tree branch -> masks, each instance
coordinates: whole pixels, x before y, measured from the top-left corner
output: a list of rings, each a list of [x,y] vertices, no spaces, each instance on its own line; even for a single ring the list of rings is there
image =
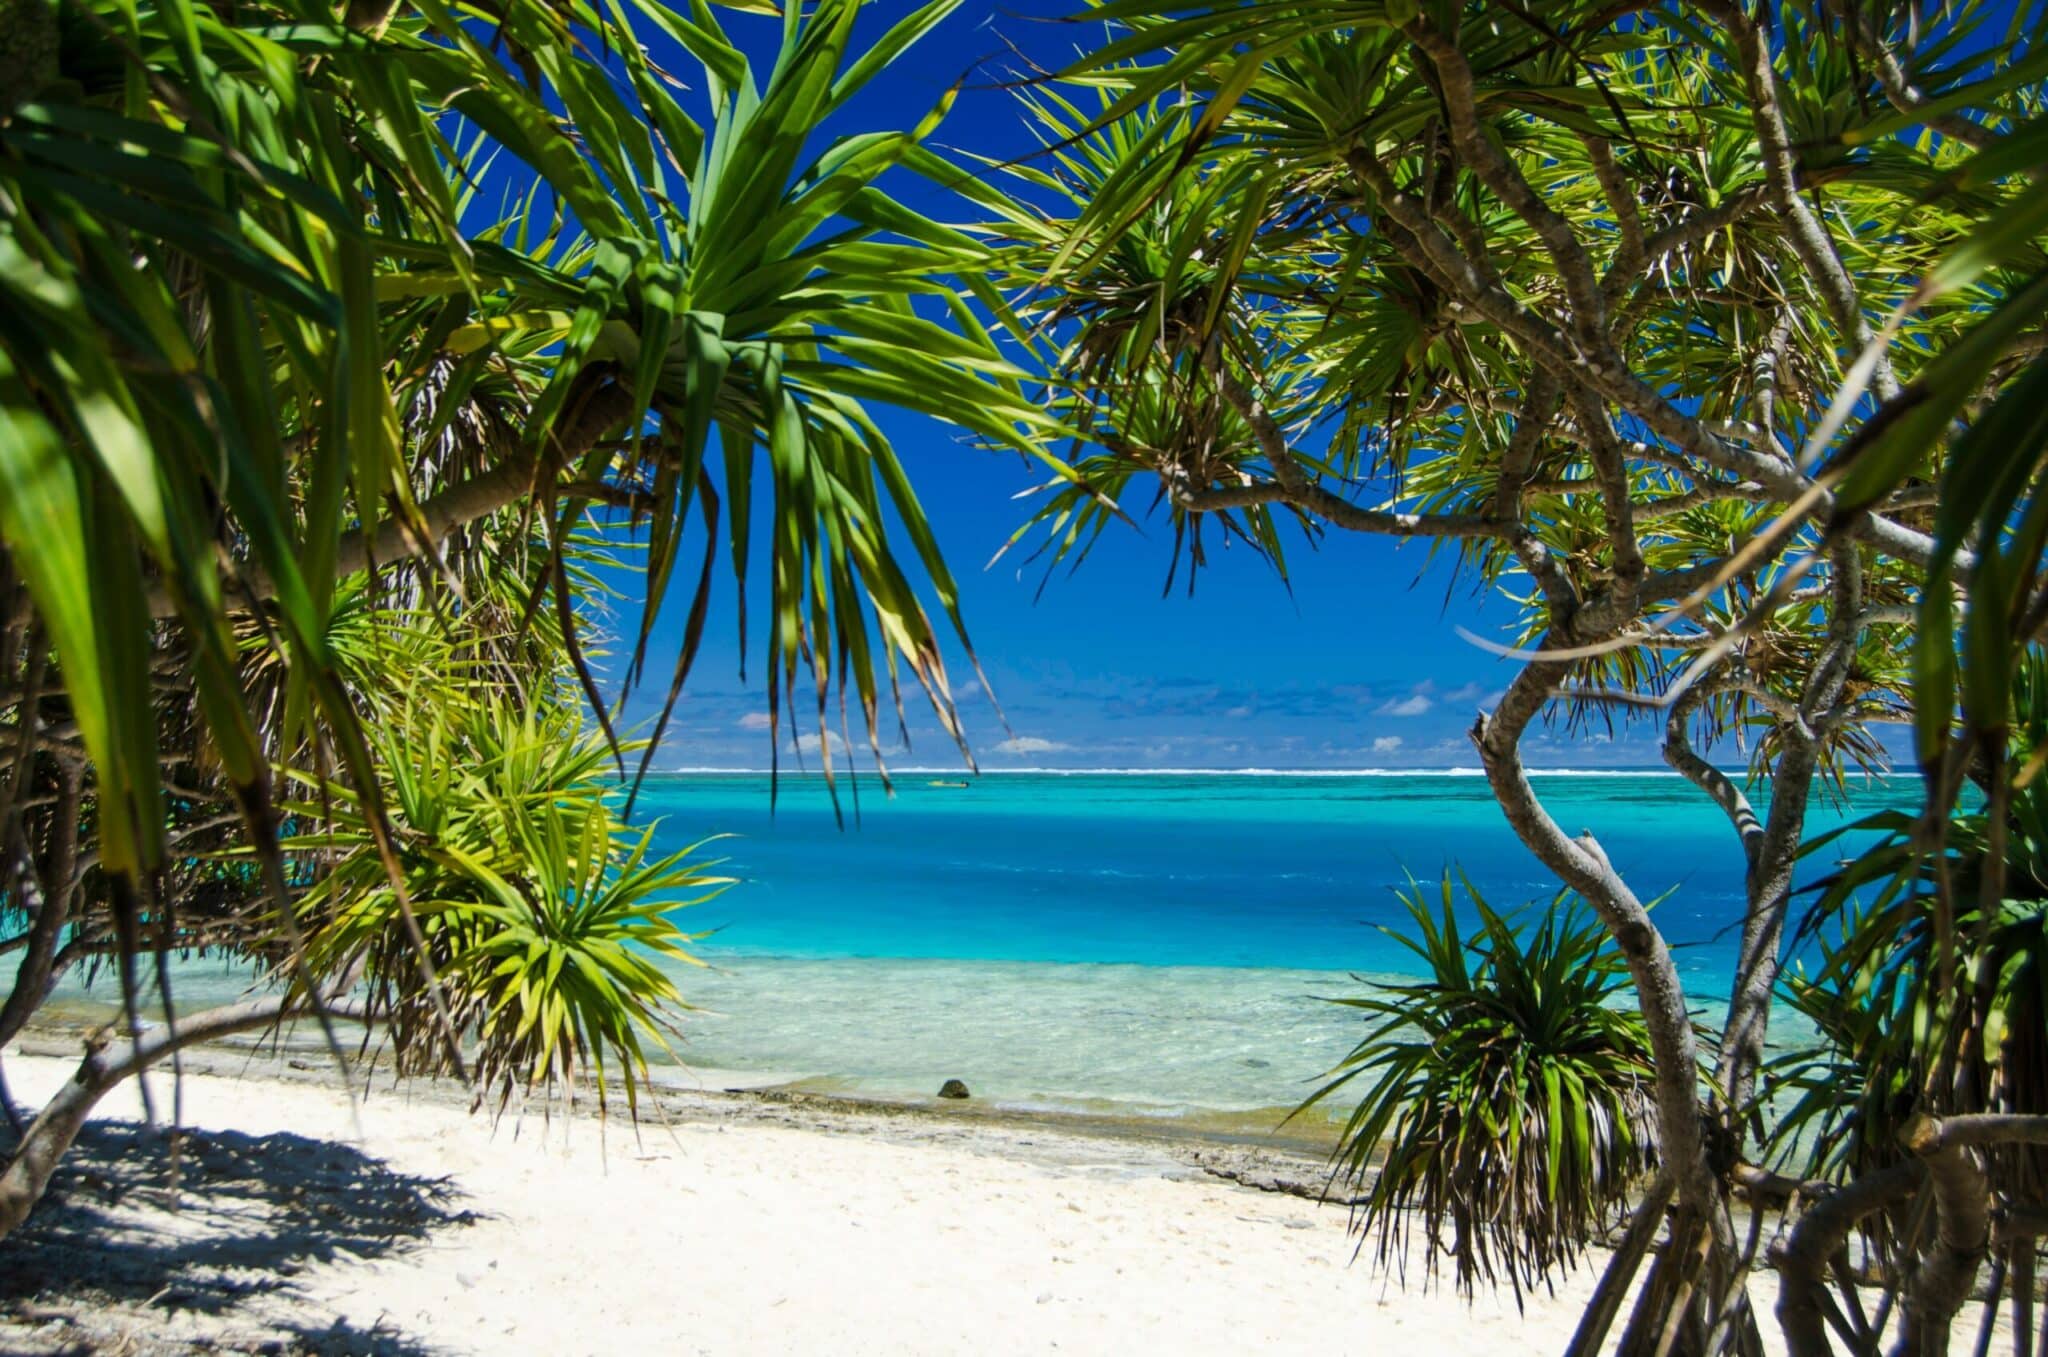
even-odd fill
[[[1702,0],[1702,7],[1731,30],[1743,60],[1743,72],[1752,100],[1751,111],[1773,204],[1786,225],[1788,237],[1843,334],[1853,339],[1856,351],[1867,349],[1874,337],[1846,267],[1816,215],[1799,192],[1796,161],[1780,105],[1769,45],[1743,6],[1722,0]],[[1882,398],[1890,400],[1899,390],[1888,356],[1880,355],[1871,382]]]
[[[1479,124],[1473,73],[1458,45],[1426,19],[1416,18],[1402,28],[1406,36],[1426,53],[1438,76],[1439,92],[1449,116],[1449,133],[1460,156],[1488,188],[1531,227],[1551,255],[1570,302],[1576,326],[1585,342],[1604,349],[1608,343],[1606,302],[1591,258],[1566,219],[1547,205],[1514,164],[1496,148]]]
[[[1890,46],[1869,25],[1868,17],[1861,5],[1827,0],[1827,5],[1852,49],[1872,64],[1886,98],[1899,112],[1919,117],[1929,101],[1911,82]],[[1926,125],[1946,137],[1981,150],[2002,140],[1997,132],[1958,114],[1938,113],[1920,118]]]
[[[162,1059],[198,1043],[270,1026],[304,1009],[304,994],[274,995],[210,1009],[156,1029],[134,1039],[90,1048],[78,1071],[45,1105],[0,1175],[0,1240],[5,1238],[24,1221],[45,1190],[52,1174],[99,1100],[110,1090]],[[360,1020],[366,1015],[361,1006],[338,998],[327,1001],[330,1014]]]
[[[1618,606],[1631,612],[1635,611],[1646,568],[1637,536],[1631,490],[1624,454],[1604,410],[1580,396],[1578,400],[1582,424],[1589,437],[1589,450],[1601,490],[1600,505],[1612,556]]]
[[[1825,1277],[1829,1265],[1860,1221],[1909,1197],[1925,1176],[1920,1163],[1908,1159],[1867,1175],[1825,1196],[1808,1209],[1786,1236],[1771,1249],[1771,1260],[1782,1278],[1776,1313],[1792,1357],[1833,1357],[1824,1326]]]
[[[1293,487],[1270,481],[1176,493],[1176,502],[1191,512],[1212,512],[1253,505],[1280,503],[1310,511],[1340,529],[1398,537],[1505,537],[1512,526],[1474,516],[1416,514],[1363,508],[1310,481]]]
[[[1732,195],[1716,207],[1700,209],[1650,235],[1644,242],[1644,259],[1640,273],[1625,271],[1619,258],[1603,278],[1603,291],[1614,300],[1669,255],[1691,248],[1770,202],[1768,188],[1756,185]]]
[[[1219,392],[1252,429],[1275,476],[1275,482],[1182,493],[1179,500],[1188,510],[1203,511],[1260,503],[1285,502],[1310,511],[1347,530],[1397,536],[1499,537],[1507,534],[1510,525],[1477,516],[1423,515],[1364,509],[1331,492],[1303,474],[1282,431],[1261,402],[1218,362],[1212,367]]]
[[[1691,719],[1700,704],[1717,690],[1703,684],[1691,690],[1668,710],[1661,750],[1666,763],[1714,801],[1728,819],[1736,833],[1747,864],[1752,871],[1759,857],[1764,825],[1745,794],[1731,777],[1698,754],[1691,743],[1689,728]]]
[[[1569,672],[1569,664],[1535,661],[1518,674],[1493,712],[1481,716],[1470,732],[1495,796],[1514,830],[1540,861],[1586,899],[1608,930],[1629,969],[1655,1053],[1660,1146],[1682,1204],[1710,1211],[1716,1196],[1713,1176],[1706,1159],[1695,1082],[1698,1055],[1683,986],[1667,944],[1644,908],[1590,834],[1571,837],[1552,819],[1529,781],[1519,753],[1519,738]],[[1576,641],[1576,637],[1546,635],[1546,643]]]
[[[17,970],[4,1004],[0,1004],[0,1046],[11,1041],[50,995],[61,973],[56,966],[59,939],[70,920],[74,895],[83,774],[77,763],[59,762],[59,796],[51,814],[47,855],[39,872],[18,825],[0,845],[16,859],[16,886],[26,899],[29,891],[35,891],[34,918],[28,933],[27,952]]]
[[[1633,192],[1614,159],[1611,146],[1604,138],[1582,133],[1580,139],[1586,150],[1596,178],[1614,216],[1619,244],[1610,268],[1610,275],[1617,273],[1626,277],[1639,277],[1647,271],[1650,263],[1640,215]]]
[[[335,578],[345,578],[372,565],[408,559],[420,551],[422,543],[440,542],[464,525],[511,506],[532,492],[541,463],[533,455],[523,452],[420,503],[417,523],[386,516],[373,536],[354,529],[341,535],[335,561]],[[555,435],[556,461],[574,461],[634,411],[630,387],[611,380],[594,382],[579,404],[572,399],[571,416]],[[275,595],[275,582],[255,563],[243,563],[240,568],[248,597],[267,599]],[[166,590],[152,589],[149,604],[155,618],[177,617],[179,608]]]
[[[2048,1117],[1990,1115],[1953,1118],[1917,1117],[1902,1130],[1901,1143],[1924,1164],[1935,1207],[1935,1239],[1914,1274],[1907,1290],[1901,1348],[1917,1357],[1939,1357],[1947,1352],[1954,1316],[1963,1304],[1990,1242],[1991,1214],[1990,1184],[1973,1145],[2012,1140],[2048,1144]]]

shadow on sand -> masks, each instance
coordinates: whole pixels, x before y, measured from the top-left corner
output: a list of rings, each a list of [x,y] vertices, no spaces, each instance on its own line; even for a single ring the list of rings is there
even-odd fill
[[[90,1122],[29,1222],[0,1245],[0,1348],[47,1353],[124,1350],[138,1354],[227,1350],[408,1355],[432,1351],[381,1321],[369,1328],[321,1324],[291,1303],[295,1276],[314,1264],[398,1255],[437,1229],[473,1221],[449,1181],[401,1173],[352,1146],[285,1133],[256,1136],[230,1131],[187,1131],[179,1139],[174,1200],[170,1135],[132,1123]]]

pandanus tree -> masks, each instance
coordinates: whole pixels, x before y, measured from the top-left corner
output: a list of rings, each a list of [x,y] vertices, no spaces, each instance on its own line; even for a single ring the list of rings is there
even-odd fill
[[[1469,882],[1444,874],[1433,903],[1416,884],[1397,892],[1415,931],[1384,930],[1414,952],[1424,979],[1375,985],[1362,996],[1334,1000],[1368,1015],[1371,1027],[1304,1107],[1363,1091],[1343,1127],[1336,1156],[1339,1171],[1360,1189],[1353,1216],[1361,1231],[1377,1235],[1376,1262],[1404,1274],[1420,1231],[1421,1268],[1432,1270],[1448,1255],[1460,1290],[1506,1282],[1517,1297],[1577,1260],[1591,1239],[1622,1217],[1655,1154],[1654,1065],[1641,1013],[1624,1004],[1627,973],[1606,931],[1566,894],[1554,899],[1540,919],[1525,921],[1496,912]],[[1460,914],[1477,914],[1469,939]]]
[[[1969,775],[1989,787],[1986,838],[2009,833],[2008,670],[2041,636],[2042,327],[2048,223],[2039,6],[1864,4],[1487,5],[1399,0],[1236,5],[1106,0],[1092,11],[1116,36],[1026,98],[1047,148],[992,213],[1005,237],[1019,334],[1054,376],[1054,406],[1101,451],[1075,461],[1085,483],[1049,485],[1033,527],[1050,559],[1080,556],[1117,511],[1165,513],[1191,570],[1232,544],[1285,568],[1290,527],[1420,539],[1514,603],[1513,678],[1469,733],[1502,812],[1529,850],[1587,903],[1625,963],[1653,1057],[1657,1165],[1572,1346],[1574,1352],[1756,1352],[1762,1340],[1746,1277],[1767,1256],[1784,1272],[1784,1328],[1801,1352],[1876,1350],[1893,1315],[1907,1351],[1942,1352],[1994,1219],[2022,1238],[2048,1202],[1983,1165],[2048,1128],[2048,1105],[1995,1111],[1978,1070],[2000,993],[1990,950],[1963,944],[1998,914],[2000,870],[1980,874],[1983,907],[1965,911],[1945,870],[1930,909],[1932,981],[1946,994],[1975,967],[1974,1002],[1950,1007],[1963,1048],[1916,1091],[1907,1153],[1887,1183],[1936,1203],[1870,1274],[1851,1274],[1830,1230],[1872,1191],[1839,1163],[1809,1179],[1773,1171],[1767,1038],[1795,924],[1795,868],[1815,787],[1885,758],[1874,722],[1914,719],[1931,798],[1913,850],[1928,853]],[[1668,762],[1725,813],[1748,881],[1725,1022],[1708,1041],[1646,899],[1674,883],[1625,879],[1592,835],[1558,823],[1526,771],[1522,742],[1541,723],[1649,722]],[[1856,1314],[1824,1287],[1861,1275],[1904,1304]]]
[[[91,1104],[122,1078],[194,1041],[306,1014],[386,1018],[403,1067],[465,1072],[496,1100],[612,1063],[630,1076],[678,995],[633,949],[683,945],[661,913],[708,886],[695,860],[651,859],[570,717],[587,705],[624,769],[614,712],[576,625],[590,557],[622,514],[647,533],[643,620],[620,644],[622,683],[641,682],[672,581],[685,619],[662,719],[687,679],[716,579],[764,557],[770,584],[762,686],[777,722],[791,716],[800,679],[853,696],[871,744],[903,674],[957,731],[930,598],[958,625],[952,581],[871,404],[931,412],[990,442],[1035,452],[1051,422],[960,299],[985,250],[897,201],[890,186],[940,169],[922,143],[946,105],[915,127],[845,133],[844,107],[958,2],[923,4],[856,48],[860,0],[786,7],[774,66],[758,77],[709,4],[391,3],[122,6],[89,0],[11,0],[0,77],[0,859],[0,916],[19,969],[0,1015],[0,1040],[12,1039],[69,967],[108,959],[126,1011],[61,1099],[21,1132],[0,1176],[0,1234],[22,1221]],[[245,1004],[177,1014],[163,958],[205,946],[253,959],[272,983]],[[539,770],[548,743],[583,753]]]

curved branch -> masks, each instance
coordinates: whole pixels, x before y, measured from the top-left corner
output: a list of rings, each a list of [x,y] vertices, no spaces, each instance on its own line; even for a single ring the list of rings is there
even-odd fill
[[[1518,836],[1542,863],[1583,896],[1603,921],[1629,969],[1656,1057],[1660,1148],[1682,1204],[1704,1212],[1712,1209],[1717,1192],[1706,1157],[1695,1079],[1698,1052],[1683,987],[1671,951],[1646,910],[1589,832],[1573,838],[1549,815],[1530,782],[1519,753],[1519,738],[1569,672],[1569,664],[1537,661],[1521,670],[1493,712],[1481,716],[1469,732],[1496,798]]]
[[[1634,514],[1638,521],[1650,521],[1677,516],[1711,504],[1732,501],[1759,503],[1771,502],[1773,497],[1759,486],[1708,481],[1686,491],[1646,501],[1635,506]]]
[[[1640,271],[1625,270],[1618,258],[1603,280],[1603,289],[1610,298],[1617,298],[1630,285],[1638,281],[1670,254],[1693,247],[1768,203],[1768,190],[1763,186],[1755,186],[1732,195],[1718,206],[1699,210],[1649,236],[1643,243],[1644,258]]]
[[[1177,494],[1176,503],[1192,512],[1213,512],[1252,505],[1281,503],[1313,512],[1337,527],[1353,531],[1400,537],[1503,537],[1509,535],[1513,527],[1488,518],[1472,516],[1415,514],[1363,508],[1310,481],[1291,487],[1275,482],[1255,482],[1244,485]]]
[[[1696,462],[1758,485],[1780,502],[1800,505],[1802,518],[1825,523],[1834,518],[1835,496],[1788,461],[1715,436],[1694,416],[1684,412],[1654,386],[1600,353],[1591,353],[1481,274],[1412,196],[1402,192],[1380,164],[1362,148],[1352,148],[1344,162],[1375,196],[1389,221],[1382,224],[1407,259],[1521,345],[1540,368],[1559,381],[1587,387],[1609,403],[1634,415],[1667,445]],[[1847,531],[1897,559],[1924,565],[1933,558],[1933,538],[1874,513],[1859,515]],[[1955,570],[1965,579],[1975,560],[1958,552]]]
[[[1907,1198],[1919,1185],[1925,1173],[1916,1161],[1903,1161],[1866,1175],[1818,1200],[1770,1253],[1782,1281],[1776,1312],[1792,1357],[1833,1357],[1824,1326],[1825,1277],[1829,1265],[1860,1221]]]
[[[1586,150],[1594,173],[1614,217],[1619,243],[1609,272],[1638,278],[1649,269],[1650,263],[1639,210],[1633,192],[1614,159],[1611,146],[1604,138],[1582,132],[1580,139]]]
[[[1981,1113],[1939,1117],[1921,1117],[1905,1131],[1906,1144],[1917,1153],[1928,1153],[1955,1148],[2001,1145],[2048,1145],[2048,1115],[2004,1113]]]
[[[1821,752],[1819,744],[1798,726],[1780,723],[1782,750],[1773,769],[1771,802],[1754,844],[1745,883],[1746,904],[1736,970],[1715,1073],[1731,1119],[1742,1116],[1749,1110],[1757,1074],[1763,1063],[1768,1026],[1780,968],[1780,955],[1811,790]]]
[[[523,452],[420,503],[416,522],[387,516],[373,535],[355,529],[341,535],[334,565],[335,578],[344,578],[377,564],[403,560],[421,553],[423,545],[441,541],[466,524],[509,507],[532,492],[541,469],[540,459],[529,452]],[[606,380],[592,387],[554,438],[556,461],[575,461],[634,411],[633,395],[626,385]],[[241,567],[245,598],[267,599],[275,595],[276,584],[259,566],[245,562]],[[158,588],[150,591],[150,612],[157,618],[177,617],[179,609],[167,591]]]
[[[1260,503],[1284,502],[1314,512],[1339,527],[1354,531],[1398,536],[1501,537],[1510,534],[1513,526],[1495,519],[1458,515],[1422,515],[1365,509],[1338,496],[1303,474],[1283,432],[1261,401],[1218,362],[1212,367],[1219,392],[1252,429],[1275,476],[1275,482],[1184,493],[1178,500],[1184,507],[1197,512]]]
[[[59,795],[53,812],[45,871],[40,876],[17,826],[2,846],[16,857],[16,883],[25,905],[33,892],[34,919],[28,931],[27,950],[0,1011],[0,1046],[12,1040],[50,995],[62,973],[57,964],[59,939],[70,918],[76,887],[80,803],[83,795],[83,771],[77,764],[58,761]]]
[[[1582,423],[1589,436],[1588,446],[1601,492],[1600,507],[1612,557],[1619,605],[1632,612],[1636,607],[1646,568],[1637,534],[1635,511],[1623,450],[1604,410],[1579,394],[1576,402],[1580,407]]]
[[[1489,139],[1479,122],[1473,71],[1457,44],[1427,20],[1418,18],[1404,25],[1403,33],[1426,53],[1437,74],[1440,94],[1448,114],[1451,139],[1459,154],[1484,184],[1527,224],[1544,243],[1559,273],[1581,335],[1589,342],[1607,347],[1607,304],[1589,254],[1565,217],[1549,207],[1517,168]]]
[[[1560,393],[1560,383],[1547,371],[1539,368],[1531,377],[1526,395],[1516,413],[1514,428],[1503,451],[1492,509],[1495,516],[1504,519],[1519,516],[1521,500],[1534,465],[1536,451],[1542,436],[1552,424]]]
[[[175,1026],[162,1026],[133,1040],[89,1048],[76,1074],[43,1107],[0,1176],[0,1240],[24,1221],[47,1187],[51,1176],[99,1100],[115,1087],[172,1054],[198,1043],[267,1027],[305,1010],[302,994],[269,996],[219,1007],[179,1018]],[[329,1013],[358,1021],[367,1016],[361,1004],[329,999]]]
[[[1751,870],[1759,859],[1764,825],[1745,794],[1731,777],[1698,754],[1691,742],[1688,724],[1699,705],[1717,689],[1703,684],[1691,690],[1668,710],[1661,749],[1665,762],[1713,800],[1732,824]]]
[[[1994,1115],[1948,1119],[1917,1117],[1902,1130],[1900,1141],[1924,1165],[1935,1208],[1935,1239],[1909,1282],[1901,1345],[1903,1352],[1933,1357],[1947,1352],[1950,1330],[1991,1242],[1991,1204],[1989,1180],[1974,1145],[2013,1140],[2048,1144],[2048,1117]]]

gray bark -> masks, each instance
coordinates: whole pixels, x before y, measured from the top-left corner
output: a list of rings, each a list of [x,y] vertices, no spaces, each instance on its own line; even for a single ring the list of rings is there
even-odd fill
[[[1924,113],[1928,101],[1924,93],[1912,84],[1898,58],[1873,25],[1866,6],[1844,0],[1827,0],[1826,7],[1858,53],[1872,64],[1885,97],[1899,112],[1922,117],[1926,124],[1945,136],[1980,150],[2000,141],[2000,133],[1955,113]]]
[[[1521,735],[1568,673],[1565,663],[1537,661],[1524,667],[1494,712],[1481,717],[1470,732],[1493,792],[1515,832],[1540,861],[1587,900],[1614,939],[1633,980],[1655,1054],[1661,1150],[1681,1204],[1703,1212],[1718,1205],[1719,1191],[1706,1157],[1696,1085],[1697,1049],[1681,980],[1665,939],[1649,920],[1648,911],[1613,867],[1593,835],[1570,836],[1548,814],[1529,781],[1518,750]],[[1572,638],[1549,636],[1544,644],[1568,643]]]
[[[1819,750],[1811,740],[1789,735],[1773,772],[1771,805],[1759,832],[1754,835],[1755,853],[1748,865],[1746,886],[1747,906],[1733,987],[1715,1075],[1730,1117],[1739,1117],[1750,1104],[1764,1053],[1772,1000],[1780,970],[1780,953],[1794,886],[1794,877]]]
[[[1826,1277],[1831,1263],[1861,1219],[1910,1197],[1923,1180],[1923,1171],[1918,1163],[1907,1161],[1880,1170],[1827,1195],[1810,1208],[1770,1257],[1782,1279],[1776,1313],[1792,1357],[1833,1357],[1826,1332]]]
[[[1630,1285],[1659,1234],[1674,1191],[1670,1174],[1659,1172],[1639,1203],[1588,1303],[1563,1357],[1598,1357]]]
[[[1904,1299],[1902,1335],[1897,1351],[1900,1357],[1945,1357],[1955,1316],[1962,1306],[1989,1247],[1991,1216],[1990,1184],[1980,1157],[1972,1146],[1943,1136],[1940,1121],[1923,1117],[1910,1124],[1901,1138],[1925,1167],[1935,1209],[1935,1239],[1910,1280]]]

